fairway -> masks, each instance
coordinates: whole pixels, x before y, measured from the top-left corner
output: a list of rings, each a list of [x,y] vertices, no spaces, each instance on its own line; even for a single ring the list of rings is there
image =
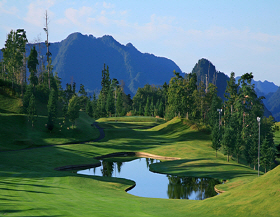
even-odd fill
[[[99,125],[105,130],[105,137],[99,141],[82,144],[75,144],[6,152],[0,152],[0,215],[15,216],[278,216],[278,206],[280,199],[280,171],[278,167],[257,179],[257,172],[248,167],[232,161],[228,163],[225,156],[220,153],[215,158],[215,153],[210,146],[211,142],[209,135],[194,129],[185,124],[178,118],[149,129],[141,129],[141,123],[145,126],[153,126],[153,121],[145,122],[115,122],[104,119],[100,120]],[[70,171],[55,171],[54,168],[68,165],[91,164],[99,162],[93,158],[102,155],[110,154],[116,152],[144,152],[157,155],[181,158],[173,161],[165,161],[151,166],[151,170],[162,173],[184,176],[211,177],[229,181],[227,183],[216,187],[226,192],[212,198],[200,201],[142,198],[125,193],[125,189],[133,185],[133,180],[115,178],[79,175]],[[97,138],[99,134],[96,128],[90,137]],[[86,122],[85,116],[81,116],[81,122]]]

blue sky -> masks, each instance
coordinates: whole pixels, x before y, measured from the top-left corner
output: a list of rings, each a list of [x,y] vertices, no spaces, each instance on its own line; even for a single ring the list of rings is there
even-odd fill
[[[180,67],[183,72],[190,72],[199,58],[207,58],[215,65],[216,69],[229,75],[233,70],[238,76],[248,72],[253,72],[256,80],[269,80],[280,86],[280,78],[279,74],[280,68],[280,1],[276,0],[195,0],[191,1],[185,0],[175,0],[171,1],[163,0],[143,0],[139,1],[127,0],[112,1],[36,0],[0,0],[0,48],[4,47],[6,36],[11,29],[25,28],[29,42],[44,41],[46,36],[43,30],[45,20],[44,15],[47,9],[49,17],[49,41],[54,42],[61,41],[74,32],[80,32],[84,34],[91,34],[98,38],[104,35],[111,35],[122,44],[132,43],[139,51],[150,53],[172,59]]]

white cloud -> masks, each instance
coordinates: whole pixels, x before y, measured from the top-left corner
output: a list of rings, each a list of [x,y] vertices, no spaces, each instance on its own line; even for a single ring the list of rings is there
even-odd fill
[[[7,4],[7,0],[4,0],[0,2],[0,12],[3,14],[15,15],[17,16],[19,11],[17,7],[15,6],[10,6],[10,8]]]
[[[50,10],[50,6],[51,7],[56,3],[55,0],[38,0],[33,2],[28,5],[28,11],[26,15],[23,19],[27,22],[33,25],[40,27],[42,27],[45,18],[46,12],[47,11],[49,19],[50,17],[54,17],[54,13]]]
[[[110,3],[103,2],[103,7],[107,9],[110,9],[115,7],[115,5]]]

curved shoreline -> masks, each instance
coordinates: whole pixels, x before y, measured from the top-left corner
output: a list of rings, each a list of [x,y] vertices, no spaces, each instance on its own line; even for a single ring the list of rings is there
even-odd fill
[[[159,160],[178,160],[182,158],[171,157],[161,156],[148,153],[144,152],[115,152],[110,154],[98,156],[99,157],[94,157],[94,159],[99,160],[107,158],[116,157],[124,157],[131,156],[140,157],[151,158]]]

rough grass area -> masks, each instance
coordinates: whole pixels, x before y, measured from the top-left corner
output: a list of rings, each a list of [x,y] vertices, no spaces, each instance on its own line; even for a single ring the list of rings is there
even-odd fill
[[[226,162],[226,156],[220,153],[215,158],[215,152],[211,147],[210,135],[183,123],[179,118],[149,129],[146,126],[152,127],[149,122],[138,121],[144,117],[133,117],[134,121],[127,121],[115,122],[105,119],[99,120],[105,131],[105,138],[97,142],[12,151],[0,152],[0,215],[11,216],[147,216],[263,216],[279,216],[280,190],[280,166],[258,178],[257,172],[248,167],[234,161]],[[158,155],[182,158],[180,160],[166,161],[150,165],[152,170],[162,173],[168,173],[183,176],[210,177],[228,180],[226,184],[219,185],[217,188],[226,192],[214,197],[201,201],[157,199],[136,197],[125,192],[125,189],[134,184],[133,180],[128,180],[116,178],[79,175],[72,171],[55,171],[54,168],[69,165],[98,163],[93,157],[109,154],[115,152],[127,152],[130,151],[140,151]],[[89,125],[94,121],[82,112],[77,123],[77,128],[50,133],[39,127],[39,123],[44,123],[46,117],[40,116],[35,129],[31,127],[25,116],[16,114],[6,114],[0,113],[0,147],[7,149],[17,149],[20,145],[14,145],[14,139],[31,140],[37,144],[56,144],[98,137],[96,129]]]
[[[20,107],[22,103],[22,100],[18,98],[14,97],[4,94],[0,94],[0,113],[19,113],[20,111]]]

